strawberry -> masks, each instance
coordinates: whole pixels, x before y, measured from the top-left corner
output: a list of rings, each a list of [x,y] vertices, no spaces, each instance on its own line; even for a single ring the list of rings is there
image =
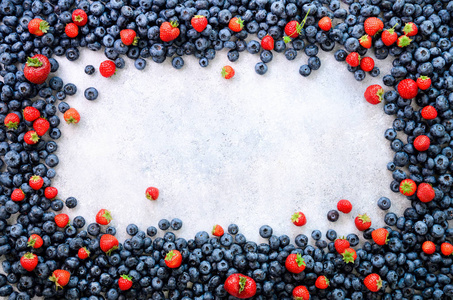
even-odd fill
[[[112,76],[115,74],[116,70],[116,66],[114,62],[110,60],[106,60],[100,63],[99,71],[102,76],[107,78]]]
[[[5,126],[9,129],[17,129],[18,125],[20,121],[20,120],[19,116],[15,113],[10,113],[5,117],[4,122]]]
[[[365,31],[368,35],[373,36],[382,30],[383,30],[384,26],[383,22],[378,18],[376,17],[368,17],[364,22],[364,27]]]
[[[35,254],[28,252],[29,253],[25,253],[20,259],[21,266],[26,270],[30,272],[34,270],[36,267],[38,263],[38,256]]]
[[[433,106],[429,105],[427,106],[425,106],[421,111],[421,115],[424,119],[429,120],[435,119],[437,116],[438,115],[437,111]]]
[[[118,285],[120,290],[124,291],[129,290],[132,286],[133,284],[132,277],[128,275],[123,275],[125,274],[121,275],[119,279],[118,280]]]
[[[387,46],[391,46],[392,45],[397,41],[398,37],[397,33],[395,32],[394,27],[398,24],[395,24],[395,26],[389,29],[384,30],[382,34],[381,35],[381,39],[383,43]]]
[[[398,37],[397,42],[397,46],[401,48],[406,47],[410,44],[412,40],[407,36],[405,35],[401,35],[403,36]]]
[[[48,279],[56,284],[56,289],[61,288],[67,285],[71,276],[69,271],[63,270],[58,269],[58,270],[53,271],[52,276]]]
[[[295,20],[288,22],[285,26],[284,31],[286,35],[283,39],[285,43],[291,42],[291,38],[296,38],[300,35],[301,31],[305,24],[309,13],[311,9],[309,9],[303,20],[301,24]]]
[[[50,127],[50,123],[44,118],[40,117],[33,122],[33,128],[39,136],[43,136],[49,129]]]
[[[108,225],[111,221],[113,219],[111,215],[110,211],[109,211],[105,209],[101,209],[96,215],[96,222],[101,225]]]
[[[35,35],[38,36],[43,36],[48,31],[49,27],[49,26],[48,22],[41,20],[43,19],[37,18],[33,18],[28,24],[28,29],[30,33]]]
[[[100,247],[102,251],[109,255],[115,250],[118,249],[119,245],[119,243],[115,236],[114,236],[110,234],[105,234],[101,236],[100,241]]]
[[[76,25],[81,27],[87,24],[88,19],[87,15],[85,11],[81,9],[76,9],[72,14],[72,20]]]
[[[416,25],[412,22],[407,22],[409,23],[406,23],[403,29],[404,34],[409,37],[414,36],[418,33],[418,29]]]
[[[244,299],[253,297],[256,293],[256,282],[251,278],[242,274],[238,273],[234,273],[229,276],[225,281],[224,285],[224,289],[232,296],[240,299]]]
[[[350,52],[346,58],[346,62],[352,67],[356,67],[360,65],[360,55],[356,52]]]
[[[443,255],[448,256],[452,254],[453,252],[453,245],[447,242],[445,242],[441,244],[441,251]]]
[[[413,180],[409,179],[404,179],[400,184],[399,189],[402,194],[406,196],[411,196],[415,194],[417,187],[416,183]]]
[[[213,229],[212,230],[212,234],[215,236],[219,237],[223,236],[224,232],[224,229],[219,225],[214,225]]]
[[[83,260],[89,257],[90,255],[90,251],[85,247],[81,247],[80,249],[79,247],[78,253],[78,257]]]
[[[339,254],[342,254],[346,249],[350,247],[350,243],[349,242],[346,238],[342,237],[337,239],[334,242],[334,246],[336,250]]]
[[[302,226],[306,224],[306,219],[305,215],[301,212],[297,212],[292,215],[291,220],[292,221],[294,225],[298,226]]]
[[[432,201],[435,197],[435,192],[433,188],[430,184],[426,183],[420,183],[417,190],[417,196],[421,202],[427,203],[428,202]]]
[[[319,289],[326,289],[329,285],[329,281],[327,277],[323,275],[319,276],[318,276],[315,282],[315,286]]]
[[[43,179],[39,176],[38,175],[34,175],[30,177],[29,181],[29,185],[32,189],[37,190],[38,190],[42,187],[44,183]]]
[[[294,300],[310,300],[310,295],[308,289],[304,286],[297,286],[293,289],[292,294],[292,296]]]
[[[19,202],[24,200],[25,198],[25,193],[20,188],[15,188],[11,194],[11,200],[15,202]]]
[[[436,245],[431,241],[425,241],[422,245],[422,251],[427,254],[430,255],[434,253],[435,253],[436,249]]]
[[[40,113],[39,110],[34,107],[30,106],[28,106],[24,108],[23,112],[23,116],[26,121],[32,122],[36,120],[36,119],[40,117]]]
[[[31,130],[27,132],[26,132],[23,138],[25,143],[29,145],[33,145],[37,143],[39,141],[39,137],[35,130]]]
[[[69,108],[64,114],[64,120],[65,120],[67,124],[77,124],[80,120],[80,115],[76,109],[74,108]]]
[[[172,268],[177,268],[181,266],[182,262],[182,257],[181,253],[177,250],[171,250],[166,254],[165,259],[165,263],[167,267]]]
[[[360,45],[365,48],[367,49],[371,48],[372,44],[372,38],[367,34],[366,34],[362,36],[359,40]]]
[[[419,76],[416,81],[418,88],[422,90],[426,90],[430,87],[432,82],[431,80],[432,79],[427,76]]]
[[[338,201],[337,205],[337,209],[341,212],[346,214],[351,212],[352,209],[352,205],[349,200],[343,199],[339,201]]]
[[[123,44],[127,46],[131,45],[136,46],[138,42],[138,38],[135,31],[132,29],[124,29],[120,31],[120,37]]]
[[[227,65],[222,68],[221,74],[225,79],[229,79],[233,77],[235,75],[235,71],[234,70],[231,66]]]
[[[62,213],[57,215],[54,218],[54,220],[57,226],[61,228],[65,228],[66,226],[70,225],[69,215]]]
[[[169,42],[172,41],[178,37],[180,33],[180,29],[178,27],[178,23],[174,21],[170,22],[163,22],[160,27],[160,36],[161,40],[165,42]]]
[[[24,75],[27,80],[33,83],[37,84],[41,84],[45,82],[51,70],[51,66],[49,60],[45,55],[37,54],[32,57],[27,59],[24,69]]]
[[[430,140],[428,136],[424,135],[420,135],[415,138],[413,144],[416,150],[421,151],[427,151],[430,145]]]
[[[319,28],[324,31],[329,31],[331,29],[332,25],[332,20],[327,16],[325,16],[319,20],[318,23]]]
[[[268,35],[267,35],[263,37],[261,41],[261,46],[264,50],[268,50],[270,51],[274,49],[274,40],[272,36]]]
[[[202,15],[194,15],[196,16],[192,17],[191,22],[192,27],[198,32],[201,32],[207,27],[208,21],[206,17]]]
[[[79,31],[78,26],[74,23],[67,23],[65,27],[65,34],[70,38],[74,38],[78,36]]]
[[[159,190],[157,188],[153,187],[148,187],[146,190],[145,194],[147,199],[152,200],[157,200],[157,199],[159,195]]]
[[[354,221],[355,223],[356,228],[360,231],[364,231],[368,229],[371,225],[372,223],[370,218],[367,214],[363,214],[357,216]]]
[[[44,191],[44,196],[48,199],[54,199],[58,194],[58,189],[54,187],[46,187]]]
[[[370,57],[363,57],[360,62],[360,67],[363,71],[368,72],[372,71],[375,65],[375,64],[374,60]]]
[[[243,29],[244,25],[243,24],[243,20],[239,17],[235,17],[231,18],[228,25],[229,29],[233,31],[234,32],[239,32]]]
[[[40,248],[43,244],[43,241],[41,237],[37,234],[32,234],[29,238],[27,244],[29,246],[35,249],[36,249]]]
[[[352,248],[346,248],[343,253],[340,254],[343,256],[343,261],[347,263],[354,263],[357,256],[356,251]]]
[[[417,96],[418,92],[418,87],[415,81],[411,79],[404,79],[399,82],[397,89],[400,96],[404,99],[411,99]]]
[[[377,229],[372,231],[372,238],[375,243],[381,246],[385,245],[388,241],[388,237],[389,233],[385,228],[379,228]]]
[[[288,271],[292,273],[298,274],[304,271],[306,264],[304,260],[301,255],[302,254],[296,253],[298,254],[293,253],[293,254],[288,255],[285,262],[285,266]]]
[[[376,84],[368,86],[364,94],[364,96],[367,102],[371,104],[375,105],[381,102],[383,98],[384,91],[382,87],[383,86],[377,85],[379,84]]]
[[[382,286],[382,282],[381,278],[378,274],[374,273],[372,273],[365,277],[364,281],[364,285],[372,292],[376,292],[380,290]]]

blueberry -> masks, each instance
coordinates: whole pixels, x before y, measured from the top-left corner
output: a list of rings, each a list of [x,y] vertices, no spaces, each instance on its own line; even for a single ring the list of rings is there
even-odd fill
[[[174,57],[172,60],[172,66],[176,69],[181,69],[184,65],[184,59],[183,61],[182,57]]]
[[[255,72],[260,75],[264,75],[267,71],[268,69],[267,65],[263,62],[258,62],[255,66]]]
[[[321,231],[317,230],[313,230],[311,235],[314,240],[320,240],[322,236],[322,235]]]
[[[339,212],[336,210],[330,210],[327,214],[327,219],[331,222],[336,222],[338,220],[339,216]]]
[[[95,67],[92,65],[87,65],[85,68],[85,73],[88,75],[93,75],[95,72]]]
[[[230,224],[228,227],[228,233],[230,233],[232,235],[236,235],[239,231],[239,227],[235,224]]]
[[[98,96],[98,92],[96,88],[92,87],[90,87],[85,90],[84,95],[86,99],[91,101],[96,100]]]
[[[178,230],[182,228],[182,221],[180,219],[176,218],[175,218],[171,220],[171,228],[174,230]]]
[[[260,227],[259,233],[262,238],[270,238],[272,235],[273,231],[271,227],[267,225],[264,225]]]
[[[171,226],[170,221],[169,221],[166,219],[161,219],[158,223],[158,225],[159,229],[164,230],[168,230],[170,227]]]
[[[305,77],[308,77],[311,73],[311,69],[309,65],[305,64],[306,65],[302,65],[299,69],[299,74]]]
[[[381,197],[378,201],[377,203],[379,208],[383,210],[387,210],[391,207],[391,203],[390,199],[389,199],[386,197]]]

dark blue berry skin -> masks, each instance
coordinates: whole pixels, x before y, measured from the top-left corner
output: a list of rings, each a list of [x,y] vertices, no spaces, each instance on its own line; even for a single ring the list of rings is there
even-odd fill
[[[268,68],[266,64],[267,63],[262,62],[258,62],[255,66],[255,72],[260,75],[264,75],[267,72]]]
[[[85,90],[84,95],[86,99],[91,101],[96,100],[98,96],[98,92],[96,88],[92,87],[90,87]]]
[[[88,75],[93,75],[95,72],[95,67],[92,65],[87,65],[85,68],[85,73]]]

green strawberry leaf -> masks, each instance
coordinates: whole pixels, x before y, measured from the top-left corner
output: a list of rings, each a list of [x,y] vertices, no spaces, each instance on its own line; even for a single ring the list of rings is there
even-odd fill
[[[239,293],[243,292],[244,291],[247,280],[248,279],[242,276],[239,276],[239,284],[240,288],[239,289]]]

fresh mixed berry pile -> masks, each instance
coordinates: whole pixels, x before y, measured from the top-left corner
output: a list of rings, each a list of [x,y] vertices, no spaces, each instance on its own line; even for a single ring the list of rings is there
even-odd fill
[[[97,1],[75,0],[2,0],[0,4],[0,74],[3,78],[0,97],[0,167],[0,254],[3,270],[0,276],[0,296],[10,299],[30,299],[37,296],[52,299],[292,299],[296,300],[321,299],[453,299],[452,230],[448,223],[453,217],[452,190],[453,150],[450,146],[453,127],[452,93],[453,87],[453,68],[452,28],[453,1],[417,0],[198,0],[111,0]],[[111,213],[103,208],[95,217],[72,216],[61,212],[64,207],[71,209],[78,205],[73,196],[62,201],[52,183],[59,160],[55,152],[58,147],[60,116],[69,124],[77,124],[82,116],[64,100],[77,93],[77,87],[52,74],[58,71],[57,55],[75,62],[82,47],[105,53],[107,60],[100,64],[99,71],[104,77],[111,77],[126,64],[124,57],[134,60],[136,69],[143,70],[150,59],[157,64],[171,58],[173,67],[179,69],[184,66],[183,55],[194,55],[205,68],[220,49],[226,48],[229,61],[235,62],[242,51],[259,55],[261,60],[256,66],[256,73],[263,75],[274,54],[283,53],[290,61],[303,51],[309,60],[298,70],[303,77],[322,67],[317,51],[335,51],[334,55],[360,82],[368,73],[375,78],[380,73],[373,58],[365,55],[371,50],[379,61],[391,55],[393,67],[383,78],[386,91],[377,83],[366,88],[365,99],[372,104],[381,104],[385,113],[396,116],[393,125],[384,135],[395,155],[387,167],[394,177],[389,189],[407,196],[409,206],[400,217],[391,211],[391,201],[383,196],[376,205],[386,212],[384,228],[372,228],[372,220],[364,213],[355,218],[356,232],[340,238],[333,228],[324,233],[314,230],[310,238],[300,233],[293,242],[287,235],[276,236],[269,225],[260,226],[260,236],[268,242],[259,244],[247,240],[235,224],[228,225],[226,232],[220,225],[215,225],[211,232],[201,231],[189,240],[174,235],[183,226],[180,219],[159,221],[158,228],[151,226],[144,231],[132,224],[125,229],[130,238],[121,243],[117,240]],[[333,223],[353,209],[350,201],[342,200],[326,216]],[[304,226],[308,221],[303,211],[297,211],[288,222],[288,226]],[[96,100],[99,92],[92,86],[83,93],[88,100]],[[146,198],[158,201],[159,189],[152,187],[146,191]],[[228,79],[234,76],[234,68],[225,65],[221,74]],[[84,70],[87,75],[95,74],[96,68],[89,64]]]

